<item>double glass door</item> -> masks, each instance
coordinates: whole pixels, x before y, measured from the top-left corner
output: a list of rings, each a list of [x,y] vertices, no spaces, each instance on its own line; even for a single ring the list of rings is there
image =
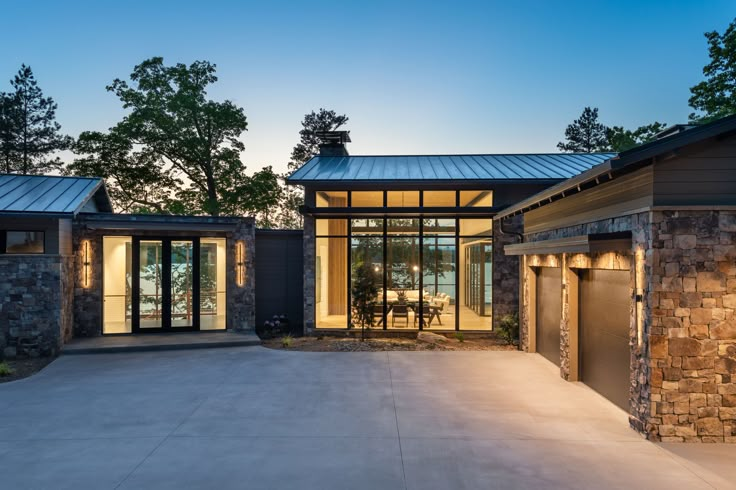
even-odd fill
[[[170,331],[199,330],[200,316],[200,261],[198,261],[200,244],[198,239],[163,238],[159,239],[139,238],[133,237],[132,308],[132,329],[134,333],[143,332]]]

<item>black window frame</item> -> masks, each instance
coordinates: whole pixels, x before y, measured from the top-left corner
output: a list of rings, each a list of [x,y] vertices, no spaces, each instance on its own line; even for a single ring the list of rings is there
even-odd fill
[[[47,250],[46,237],[46,231],[37,229],[27,230],[10,229],[8,230],[4,230],[0,235],[0,254],[9,255],[45,255]],[[7,247],[9,233],[42,233],[42,251],[38,252],[8,252]]]

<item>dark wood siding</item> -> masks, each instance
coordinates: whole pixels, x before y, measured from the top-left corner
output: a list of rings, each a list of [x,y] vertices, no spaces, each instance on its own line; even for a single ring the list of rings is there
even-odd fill
[[[653,202],[652,194],[653,174],[651,166],[618,178],[609,183],[605,183],[593,188],[546,205],[525,214],[525,233],[534,233],[621,216],[649,207]]]
[[[60,240],[59,235],[60,229],[59,220],[54,218],[35,218],[31,215],[23,215],[16,218],[0,218],[0,232],[11,231],[40,231],[44,232],[44,242],[45,254],[55,255],[60,253]],[[67,252],[66,247],[62,247],[62,254]]]
[[[285,230],[256,230],[255,279],[256,325],[262,325],[264,321],[276,314],[286,314],[289,318],[292,334],[302,332],[304,301],[303,276],[303,235],[301,231]]]
[[[654,205],[736,205],[736,135],[721,140],[715,139],[684,149],[669,159],[657,161],[654,166]]]

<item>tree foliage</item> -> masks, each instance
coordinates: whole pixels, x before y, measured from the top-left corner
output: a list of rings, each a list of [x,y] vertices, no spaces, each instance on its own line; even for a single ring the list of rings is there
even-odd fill
[[[249,177],[240,156],[245,147],[239,139],[248,126],[243,109],[228,101],[218,102],[207,98],[207,88],[217,81],[215,65],[206,61],[166,66],[162,57],[153,57],[136,66],[128,81],[117,79],[106,88],[119,98],[128,114],[107,133],[87,132],[81,134],[74,149],[83,156],[70,165],[68,171],[78,175],[95,175],[107,178],[117,208],[147,212],[160,212],[218,215],[260,214],[277,205],[280,197],[278,179],[269,166]]]
[[[354,267],[352,275],[353,281],[351,292],[352,303],[351,326],[361,328],[362,339],[366,328],[372,327],[373,319],[373,311],[378,292],[376,275],[370,263],[364,262],[358,264]]]
[[[320,108],[318,112],[313,111],[305,115],[302,123],[302,128],[299,133],[299,142],[294,146],[288,166],[289,173],[296,170],[318,153],[320,141],[316,133],[324,131],[334,131],[346,124],[348,120],[347,115],[339,115],[333,110]],[[281,213],[279,219],[279,228],[301,228],[303,224],[299,208],[303,203],[303,189],[299,186],[286,186],[284,181],[281,207]],[[288,175],[284,175],[281,179],[285,180]]]
[[[56,121],[56,113],[57,105],[51,97],[45,97],[34,76],[31,67],[23,64],[11,82],[11,92],[0,92],[0,155],[2,155],[2,171],[6,173],[40,174],[61,168],[61,160],[53,154],[69,147],[72,141],[70,137],[61,134],[61,127]]]
[[[656,134],[660,132],[666,128],[666,123],[656,122],[639,127],[634,130],[629,130],[621,126],[615,126],[608,128],[607,134],[608,146],[611,151],[617,152],[621,152],[642,144],[647,143],[656,139]]]
[[[604,125],[598,122],[598,108],[585,107],[580,117],[574,120],[572,124],[568,125],[565,131],[566,142],[558,142],[557,148],[563,151],[583,153],[600,152],[609,150],[607,134],[608,128]]]
[[[692,87],[689,105],[698,112],[690,114],[691,121],[705,122],[727,116],[736,113],[736,20],[733,20],[722,35],[715,31],[705,33],[708,45],[710,61],[703,69],[705,80]]]

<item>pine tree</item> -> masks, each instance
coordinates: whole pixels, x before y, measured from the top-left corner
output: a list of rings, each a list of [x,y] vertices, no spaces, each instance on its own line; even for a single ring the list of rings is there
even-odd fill
[[[14,92],[5,96],[3,102],[4,112],[11,120],[3,128],[8,137],[7,144],[4,139],[3,157],[7,157],[4,171],[28,174],[40,174],[59,169],[62,165],[59,158],[51,158],[55,152],[69,148],[72,139],[60,133],[61,126],[55,121],[57,105],[51,97],[45,97],[34,76],[30,66],[23,65],[11,82]]]
[[[598,122],[598,108],[585,107],[579,119],[576,120],[566,128],[565,133],[566,142],[559,142],[557,148],[563,151],[583,153],[610,151],[608,143],[608,136],[609,128]]]
[[[9,173],[13,172],[18,162],[17,147],[19,128],[17,112],[18,105],[13,94],[0,92],[0,149],[1,167],[0,172]]]
[[[302,129],[299,133],[301,139],[293,149],[288,166],[289,171],[292,172],[296,170],[318,153],[320,141],[316,134],[319,132],[336,130],[348,122],[347,115],[339,115],[333,110],[328,110],[320,108],[318,112],[313,111],[305,116],[302,122]],[[301,228],[303,223],[299,208],[303,203],[303,188],[284,185],[281,212],[279,223],[279,228]],[[282,179],[288,177],[284,175]]]

